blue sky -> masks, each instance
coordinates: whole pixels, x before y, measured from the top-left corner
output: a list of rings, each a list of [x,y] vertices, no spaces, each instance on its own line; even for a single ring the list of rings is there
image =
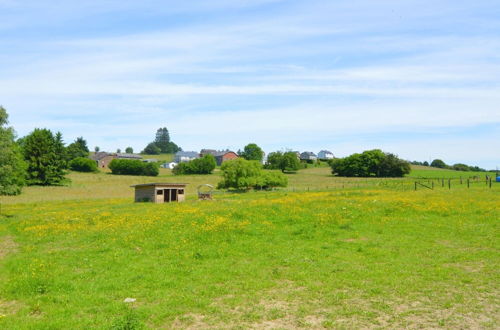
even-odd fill
[[[11,123],[21,137],[37,126],[62,131],[67,143],[82,135],[90,146],[112,151],[131,146],[138,152],[153,139],[157,128],[167,126],[174,141],[187,150],[206,148],[228,148],[236,150],[251,142],[256,142],[268,152],[287,149],[317,151],[328,148],[338,157],[373,148],[380,148],[411,160],[441,159],[450,164],[460,162],[492,168],[500,165],[500,7],[497,1],[400,1],[268,0],[156,1],[103,0],[71,1],[34,1],[0,0],[0,102],[10,114]]]

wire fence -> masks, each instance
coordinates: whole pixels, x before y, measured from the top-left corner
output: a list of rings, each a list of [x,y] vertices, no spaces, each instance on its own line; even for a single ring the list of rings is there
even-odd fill
[[[322,185],[314,184],[308,185],[305,183],[298,185],[284,188],[262,189],[255,190],[270,191],[295,192],[309,192],[332,191],[346,190],[365,189],[384,189],[402,191],[411,191],[424,190],[428,191],[435,190],[469,189],[473,187],[481,187],[491,189],[495,184],[492,177],[487,177],[449,178],[372,178],[360,179],[332,178],[332,180],[325,179],[325,183]],[[224,190],[214,190],[212,194],[217,195],[228,193]]]

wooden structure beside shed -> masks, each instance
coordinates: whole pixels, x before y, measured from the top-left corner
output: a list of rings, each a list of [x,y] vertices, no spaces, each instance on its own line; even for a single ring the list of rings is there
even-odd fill
[[[187,184],[181,183],[149,183],[145,184],[132,185],[135,189],[135,202],[147,202],[160,203],[177,202],[181,202],[185,201],[185,188]]]

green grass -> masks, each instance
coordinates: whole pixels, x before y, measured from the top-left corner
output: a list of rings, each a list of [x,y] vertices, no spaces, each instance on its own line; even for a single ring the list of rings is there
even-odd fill
[[[385,185],[309,192],[254,192],[245,194],[221,193],[212,202],[197,202],[192,196],[186,203],[161,205],[132,203],[129,185],[143,180],[164,181],[173,180],[191,182],[191,191],[198,182],[217,182],[220,175],[173,177],[165,171],[160,178],[123,177],[106,174],[72,174],[73,184],[68,187],[31,187],[25,195],[7,199],[0,217],[0,329],[63,329],[208,328],[282,328],[307,327],[358,328],[362,327],[495,328],[499,321],[499,257],[500,183],[489,189],[482,185],[458,186],[451,190],[444,189],[411,191]],[[329,176],[328,169],[314,168],[289,176],[292,185],[323,190],[327,180],[348,180]],[[133,304],[123,303],[126,297],[138,299]]]
[[[451,178],[461,178],[465,179],[474,177],[478,177],[484,179],[486,175],[495,178],[495,172],[486,172],[464,171],[458,171],[447,169],[441,169],[432,167],[412,165],[412,170],[408,177],[413,178],[442,178],[446,179]]]

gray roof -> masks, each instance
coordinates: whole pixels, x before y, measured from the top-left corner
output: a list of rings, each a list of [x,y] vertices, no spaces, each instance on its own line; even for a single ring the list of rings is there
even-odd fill
[[[199,157],[199,153],[198,152],[190,151],[180,151],[175,154],[176,157],[182,157],[197,158]]]
[[[186,183],[147,183],[145,184],[140,184],[130,186],[132,187],[138,187],[155,186],[162,186],[179,187],[184,187],[188,184]]]
[[[141,156],[134,154],[123,153],[119,153],[115,155],[119,158],[136,159],[142,159],[142,156]]]

